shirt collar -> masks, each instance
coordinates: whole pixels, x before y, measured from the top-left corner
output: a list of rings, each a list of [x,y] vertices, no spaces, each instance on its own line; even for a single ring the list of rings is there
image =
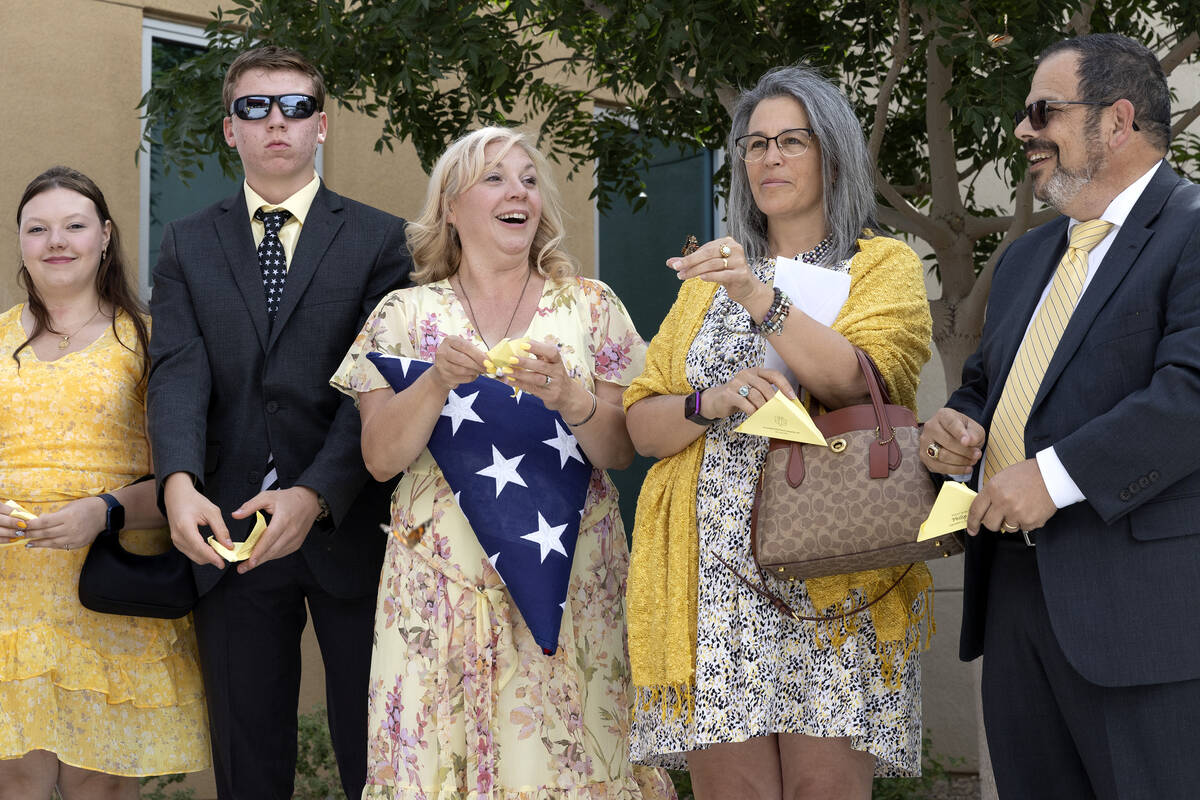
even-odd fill
[[[288,210],[299,223],[303,224],[320,185],[320,178],[315,172],[310,182],[279,204],[273,204],[266,201],[244,180],[243,186],[248,215],[252,219],[256,211],[264,207],[269,210],[274,210],[282,208]]]
[[[1150,169],[1116,196],[1101,215],[1099,219],[1112,223],[1114,231],[1122,226],[1162,162],[1161,160],[1153,165]],[[1083,221],[1070,218],[1068,229],[1068,237],[1075,226]]]

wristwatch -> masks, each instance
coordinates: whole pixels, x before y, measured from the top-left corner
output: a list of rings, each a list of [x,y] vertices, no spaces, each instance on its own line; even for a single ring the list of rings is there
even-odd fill
[[[116,533],[123,529],[125,525],[125,511],[124,506],[111,494],[105,493],[98,496],[107,504],[105,531]]]
[[[707,426],[714,424],[718,420],[705,417],[700,413],[701,401],[701,392],[697,391],[686,396],[684,402],[684,414],[686,419],[697,424]]]

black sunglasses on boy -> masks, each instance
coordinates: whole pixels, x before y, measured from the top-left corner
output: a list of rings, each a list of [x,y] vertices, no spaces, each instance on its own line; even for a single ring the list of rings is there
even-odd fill
[[[304,94],[285,94],[283,95],[250,95],[236,98],[231,105],[229,113],[243,120],[251,121],[265,118],[270,114],[272,103],[277,103],[283,116],[289,119],[307,119],[319,110],[315,97]]]
[[[1047,123],[1047,112],[1055,109],[1047,107],[1057,105],[1084,105],[1106,107],[1113,105],[1116,101],[1077,101],[1055,100],[1039,100],[1014,113],[1013,120],[1015,129],[1028,116],[1033,131],[1043,130]],[[1132,126],[1134,131],[1141,130],[1135,121]]]

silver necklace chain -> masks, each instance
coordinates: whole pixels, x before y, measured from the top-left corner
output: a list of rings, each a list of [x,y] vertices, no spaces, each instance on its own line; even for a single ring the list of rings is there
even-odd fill
[[[478,323],[471,301],[459,274],[458,279],[459,290],[466,301],[471,320],[479,337],[490,351],[492,347],[483,336],[482,330]],[[533,269],[529,269],[520,294],[517,299],[511,315],[502,335],[501,340],[507,337],[530,281]]]

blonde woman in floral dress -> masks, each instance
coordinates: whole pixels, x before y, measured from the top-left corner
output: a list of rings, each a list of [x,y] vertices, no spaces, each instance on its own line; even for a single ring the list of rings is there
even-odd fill
[[[521,132],[488,127],[454,142],[434,168],[423,214],[408,230],[419,286],[389,294],[372,315],[331,383],[357,398],[362,416],[364,461],[379,480],[405,472],[393,497],[390,535],[378,600],[369,705],[368,779],[364,799],[629,800],[675,796],[665,773],[628,764],[630,694],[623,597],[628,553],[614,488],[603,469],[626,467],[633,455],[620,402],[622,390],[641,369],[645,347],[619,299],[601,282],[573,276],[573,263],[561,249],[561,211],[543,159]],[[485,352],[503,338],[527,336],[533,349],[517,368],[513,385],[559,412],[594,467],[581,523],[556,652],[547,656],[534,640],[425,445],[451,390],[482,375]],[[396,394],[365,356],[371,351],[432,361],[433,365],[407,389]]]
[[[166,620],[99,614],[83,608],[77,598],[78,576],[88,548],[107,522],[106,493],[124,506],[127,531],[121,539],[130,550],[147,553],[170,546],[163,519],[156,506],[153,481],[129,485],[151,469],[145,432],[146,320],[125,276],[118,233],[99,188],[85,175],[56,166],[29,184],[17,210],[22,261],[20,276],[29,296],[0,319],[0,502],[11,500],[38,517],[31,521],[12,515],[12,506],[0,505],[0,800],[48,800],[56,786],[64,799],[135,800],[140,776],[196,771],[209,766],[207,725],[191,619]]]

